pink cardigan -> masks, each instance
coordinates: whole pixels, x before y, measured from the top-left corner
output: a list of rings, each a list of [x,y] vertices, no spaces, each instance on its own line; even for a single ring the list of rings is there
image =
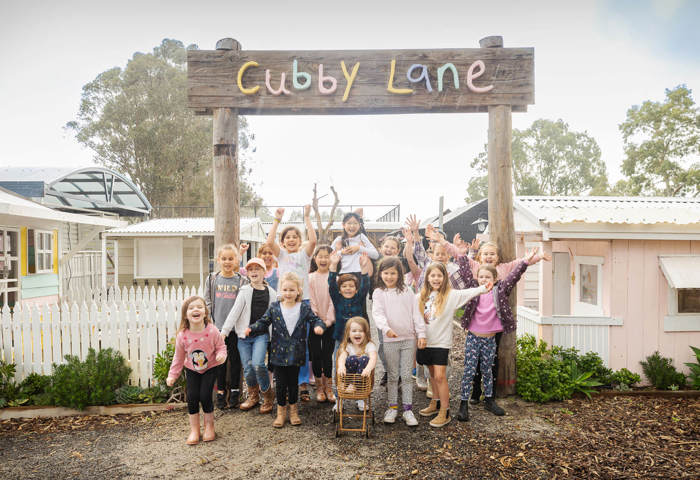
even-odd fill
[[[216,355],[223,353],[225,356],[227,352],[226,346],[220,335],[219,331],[211,321],[201,332],[193,332],[189,330],[182,331],[177,334],[175,352],[168,376],[176,378],[180,376],[183,366],[191,370],[199,373],[203,373],[210,369],[219,365],[216,360]]]
[[[317,272],[309,273],[310,302],[312,310],[324,323],[327,321],[335,322],[335,313],[333,304],[330,296],[328,282],[328,272],[323,273]]]

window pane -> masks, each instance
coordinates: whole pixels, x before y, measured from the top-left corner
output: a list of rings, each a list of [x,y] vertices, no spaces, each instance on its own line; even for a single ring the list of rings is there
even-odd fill
[[[587,303],[593,305],[598,305],[599,301],[598,296],[598,265],[592,265],[580,264],[580,293],[579,291],[580,302]]]
[[[700,313],[700,289],[678,289],[678,313]]]
[[[36,273],[35,242],[35,237],[33,229],[29,229],[27,236],[27,255],[28,269],[28,273]]]

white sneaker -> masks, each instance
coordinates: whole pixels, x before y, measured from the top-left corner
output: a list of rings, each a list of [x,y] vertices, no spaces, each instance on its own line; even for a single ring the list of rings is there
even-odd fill
[[[386,410],[383,420],[384,423],[388,423],[391,424],[395,423],[397,415],[398,415],[398,409],[396,408],[390,408]]]
[[[421,391],[425,391],[428,389],[428,385],[426,380],[420,377],[416,377],[416,388]]]
[[[403,419],[407,426],[411,426],[411,427],[419,425],[418,424],[418,422],[413,413],[411,410],[407,410],[403,412]]]
[[[338,411],[338,403],[336,400],[336,402],[332,408],[333,413]]]
[[[358,410],[363,411],[367,408],[366,407],[364,400],[357,400],[356,403]]]

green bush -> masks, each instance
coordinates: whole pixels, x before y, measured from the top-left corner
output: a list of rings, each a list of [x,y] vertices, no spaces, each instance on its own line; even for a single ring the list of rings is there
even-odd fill
[[[685,375],[677,371],[672,364],[672,360],[669,358],[662,357],[657,350],[655,353],[647,357],[645,361],[640,362],[645,376],[646,376],[655,388],[665,390],[669,389],[673,384],[677,387],[685,385]]]
[[[140,402],[145,403],[161,403],[165,402],[168,398],[171,390],[163,388],[159,385],[156,385],[143,390],[139,397]]]
[[[52,377],[52,391],[55,403],[59,405],[83,410],[87,405],[109,405],[115,403],[115,390],[126,384],[131,370],[124,362],[123,355],[111,349],[105,349],[97,353],[91,347],[84,362],[80,361],[76,356],[67,355],[65,364],[55,365]]]
[[[621,387],[620,389],[628,388],[637,383],[641,382],[641,377],[637,374],[632,372],[625,368],[623,368],[611,374],[611,383],[617,385]]]
[[[144,400],[147,404],[151,398],[163,398],[156,401],[167,401],[173,395],[173,391],[177,389],[181,393],[174,395],[175,399],[183,400],[186,382],[184,374],[180,375],[173,387],[168,387],[166,383],[167,378],[175,351],[175,339],[171,339],[164,350],[158,353],[154,361],[153,374],[155,382],[154,386],[160,388],[156,395],[148,395],[148,398]]]
[[[538,343],[532,335],[525,335],[517,340],[517,354],[516,361],[517,375],[516,390],[519,396],[528,401],[543,403],[552,400],[561,400],[572,397],[573,389],[570,380],[570,372],[571,364],[567,365],[562,359],[561,351],[554,353],[548,348],[546,342],[542,341]],[[570,352],[564,352],[564,356],[568,357]]]
[[[692,388],[700,390],[700,348],[695,347],[691,346],[690,348],[692,349],[696,357],[697,362],[688,362],[684,364],[689,367],[690,371],[689,378],[691,382]]]
[[[7,363],[4,361],[0,361],[0,408],[4,408],[8,406],[18,406],[28,402],[28,398],[21,396],[20,387],[14,380],[16,369],[16,365],[13,363]]]
[[[590,351],[579,356],[576,362],[577,367],[580,372],[591,372],[591,379],[599,381],[603,385],[608,385],[612,383],[612,379],[613,371],[605,366],[602,359],[597,352]]]
[[[116,403],[123,404],[128,404],[141,403],[140,395],[143,393],[143,389],[137,385],[125,385],[115,390],[115,397]]]
[[[51,388],[51,375],[42,375],[35,373],[31,373],[20,383],[20,389],[23,396],[31,397],[48,392]]]

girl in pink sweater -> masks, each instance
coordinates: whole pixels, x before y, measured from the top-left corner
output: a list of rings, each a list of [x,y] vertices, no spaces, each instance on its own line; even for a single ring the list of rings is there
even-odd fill
[[[200,427],[199,408],[200,402],[204,413],[204,441],[211,441],[215,439],[212,391],[216,380],[217,366],[223,364],[227,356],[227,347],[211,319],[204,298],[197,296],[192,296],[184,301],[181,310],[181,322],[176,337],[176,345],[175,352],[166,382],[168,386],[173,386],[184,366],[186,375],[189,418],[191,430],[186,442],[189,445],[198,444],[200,437]]]
[[[384,257],[378,266],[377,287],[373,293],[372,314],[377,327],[382,332],[388,377],[387,386],[389,407],[384,416],[384,423],[394,423],[398,414],[398,381],[400,376],[402,380],[403,419],[408,426],[417,426],[418,422],[412,411],[412,397],[413,387],[411,380],[417,337],[419,350],[426,347],[425,323],[419,311],[416,299],[412,291],[404,285],[402,263],[398,257]]]
[[[328,245],[318,245],[312,257],[309,277],[310,301],[312,311],[326,324],[326,330],[322,335],[318,335],[313,332],[309,333],[309,349],[314,377],[316,378],[316,396],[317,402],[336,402],[332,387],[333,354],[335,343],[333,336],[335,330],[331,328],[335,322],[335,310],[329,293],[328,280],[331,253],[333,249]]]

